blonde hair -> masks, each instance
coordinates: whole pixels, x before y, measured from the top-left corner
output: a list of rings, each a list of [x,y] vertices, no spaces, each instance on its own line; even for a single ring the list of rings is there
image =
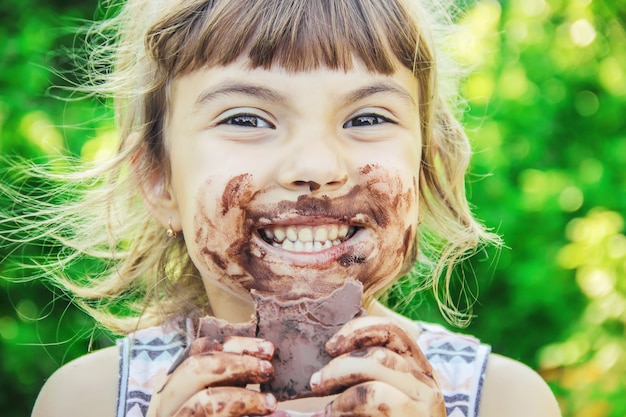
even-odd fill
[[[294,72],[322,67],[349,70],[357,57],[370,71],[387,74],[395,72],[397,62],[411,70],[419,83],[423,146],[420,180],[421,224],[419,232],[420,266],[429,265],[428,273],[412,274],[415,289],[431,287],[438,295],[442,284],[444,297],[438,297],[442,312],[450,320],[459,322],[466,316],[456,310],[448,295],[453,266],[484,242],[498,240],[472,217],[465,195],[464,179],[471,153],[468,140],[455,115],[458,73],[439,48],[454,27],[449,5],[407,0],[310,0],[294,1],[272,0],[239,1],[233,0],[130,0],[121,5],[106,2],[106,6],[119,12],[93,25],[87,34],[87,78],[79,90],[112,99],[121,140],[117,154],[104,164],[56,177],[47,173],[42,175],[57,182],[53,192],[79,193],[80,197],[62,206],[50,205],[30,213],[1,218],[0,222],[15,224],[12,232],[3,231],[8,241],[51,241],[63,248],[55,262],[49,262],[41,269],[105,327],[122,334],[144,326],[159,324],[172,315],[211,311],[199,275],[185,249],[184,238],[168,239],[161,225],[150,217],[140,198],[137,180],[159,174],[169,175],[167,151],[162,136],[168,109],[169,87],[173,79],[203,67],[227,65],[242,56],[248,57],[253,67],[270,68],[277,65]],[[85,258],[99,260],[100,270],[71,278],[65,271]],[[15,201],[14,207],[36,207],[39,202],[5,188]]]

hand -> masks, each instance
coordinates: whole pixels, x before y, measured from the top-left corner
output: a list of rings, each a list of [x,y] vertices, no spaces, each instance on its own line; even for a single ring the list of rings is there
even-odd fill
[[[327,395],[339,392],[346,388],[335,400],[328,404],[324,412],[318,414],[317,417],[360,416],[398,417],[402,416],[429,417],[445,417],[446,413],[443,395],[434,376],[432,368],[416,342],[416,337],[411,335],[392,319],[370,316],[366,316],[350,321],[326,343],[326,350],[333,360],[311,378],[312,391],[319,395]]]
[[[259,339],[243,337],[227,337],[222,344],[207,338],[195,339],[172,367],[160,389],[157,389],[152,397],[147,417],[188,417],[264,415],[275,410],[277,403],[273,395],[254,391],[245,388],[247,384],[256,384],[269,381],[273,375],[273,368],[269,360],[273,356],[274,348],[270,342]]]

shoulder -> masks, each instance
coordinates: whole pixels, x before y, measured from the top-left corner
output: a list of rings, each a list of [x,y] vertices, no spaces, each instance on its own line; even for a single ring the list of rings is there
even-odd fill
[[[529,416],[546,417],[561,417],[558,404],[552,392],[544,380],[533,370],[520,362],[490,352],[490,348],[471,336],[451,332],[437,325],[422,323],[424,331],[420,342],[443,385],[451,394],[450,387],[454,387],[454,392],[468,392],[467,384],[469,372],[474,376],[468,379],[475,382],[469,392],[480,396],[480,417],[525,417]],[[484,378],[481,385],[480,377]]]
[[[31,417],[57,417],[76,416],[109,417],[114,416],[117,402],[119,356],[117,347],[113,346],[86,355],[66,364],[55,372],[45,383],[38,397]]]
[[[549,387],[537,373],[522,363],[499,355],[491,354],[487,366],[480,409],[482,417],[498,417],[502,416],[515,417],[519,416],[556,417],[561,416],[557,402]]]

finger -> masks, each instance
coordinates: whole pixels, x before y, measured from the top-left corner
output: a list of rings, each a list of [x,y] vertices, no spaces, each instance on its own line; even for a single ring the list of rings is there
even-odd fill
[[[195,392],[205,387],[216,385],[229,385],[247,383],[258,383],[267,382],[273,375],[273,368],[270,362],[255,357],[224,352],[210,352],[191,356],[170,376],[167,385],[184,385]]]
[[[236,353],[254,356],[266,360],[270,360],[274,353],[274,347],[272,343],[266,340],[256,338],[233,336],[227,336],[222,343],[208,337],[198,338],[192,342],[191,347],[190,354],[196,354],[211,351],[222,351],[232,353]]]
[[[165,384],[158,392],[160,402],[169,413],[166,412],[162,415],[170,415],[197,392],[212,386],[257,384],[267,382],[273,377],[273,367],[269,361],[250,356],[224,352],[209,352],[190,356],[170,375]]]
[[[272,343],[262,339],[245,337],[231,336],[227,336],[222,343],[211,337],[197,338],[179,355],[170,368],[168,372],[170,374],[175,370],[190,356],[208,352],[225,352],[242,354],[254,356],[261,359],[270,360],[274,353],[274,347]]]
[[[372,316],[364,316],[352,320],[347,323],[334,335],[329,340],[326,344],[326,350],[332,356],[337,356],[353,350],[371,346],[382,346],[393,350],[400,354],[411,353],[413,349],[417,347],[416,340],[418,338],[411,335],[392,318]]]
[[[334,335],[328,341],[325,346],[327,352],[330,356],[335,357],[359,349],[375,346],[382,346],[410,359],[416,364],[415,372],[422,374],[425,380],[431,380],[435,385],[433,369],[425,356],[417,344],[416,336],[410,334],[393,319],[373,316],[365,316],[353,320],[347,323]]]
[[[441,396],[433,398],[425,398],[421,401],[414,401],[402,392],[394,387],[379,381],[371,381],[350,388],[340,395],[326,407],[324,417],[360,416],[379,417],[401,417],[408,416],[431,417],[446,417],[445,405]]]
[[[313,392],[321,396],[327,395],[338,392],[347,387],[354,386],[363,382],[377,380],[390,385],[401,391],[413,400],[418,400],[422,397],[424,392],[438,390],[429,379],[423,377],[421,373],[416,373],[413,365],[407,359],[388,349],[380,347],[371,347],[346,354],[334,359],[321,370],[311,376],[310,384]]]
[[[277,403],[275,398],[272,394],[262,393],[241,388],[229,387],[215,387],[200,391],[188,400],[176,413],[173,417],[185,417],[234,416],[265,415],[271,413],[276,409]]]

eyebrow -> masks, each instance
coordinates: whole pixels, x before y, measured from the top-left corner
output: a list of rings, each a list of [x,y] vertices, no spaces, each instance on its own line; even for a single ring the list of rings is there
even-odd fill
[[[276,102],[286,101],[286,98],[281,94],[274,90],[257,85],[239,82],[225,82],[214,88],[211,88],[204,91],[197,97],[195,104],[196,108],[200,107],[208,102],[215,100],[223,96],[232,95],[243,95],[262,99],[267,101]]]
[[[343,103],[348,103],[357,102],[377,94],[393,94],[414,107],[417,105],[412,95],[407,90],[396,84],[391,82],[380,82],[360,88],[343,95],[340,99]]]

